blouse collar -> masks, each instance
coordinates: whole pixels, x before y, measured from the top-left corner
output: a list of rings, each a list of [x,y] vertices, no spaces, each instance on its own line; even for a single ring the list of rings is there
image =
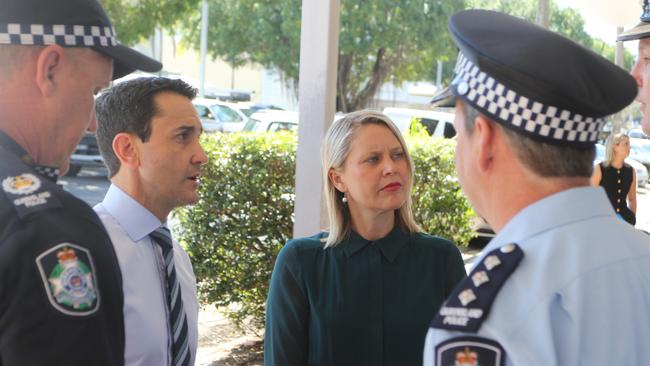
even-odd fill
[[[404,232],[396,225],[385,237],[373,241],[365,239],[357,233],[353,231],[350,232],[350,235],[347,239],[341,246],[343,251],[347,257],[350,257],[361,251],[364,248],[369,245],[376,245],[382,254],[391,264],[399,254],[400,250],[407,244],[410,235]]]

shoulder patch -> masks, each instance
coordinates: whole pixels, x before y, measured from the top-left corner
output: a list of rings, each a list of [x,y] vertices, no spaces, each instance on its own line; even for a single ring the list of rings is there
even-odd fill
[[[446,340],[437,345],[434,352],[435,366],[504,366],[506,355],[505,351],[499,343],[493,340],[481,337],[467,336],[463,336]]]
[[[13,176],[9,176],[2,179],[2,190],[8,198],[10,202],[12,202],[20,217],[23,218],[32,212],[47,208],[61,207],[61,203],[43,184],[41,180],[37,175],[29,173],[23,173]]]
[[[91,315],[99,309],[100,303],[99,292],[97,288],[95,267],[89,250],[71,243],[60,243],[37,256],[36,261],[48,299],[53,307],[64,314],[74,316],[84,316]]]
[[[507,244],[488,253],[467,277],[461,281],[443,304],[431,324],[432,328],[456,330],[467,332],[477,332],[489,312],[493,302],[502,286],[518,265],[525,253],[515,244]]]

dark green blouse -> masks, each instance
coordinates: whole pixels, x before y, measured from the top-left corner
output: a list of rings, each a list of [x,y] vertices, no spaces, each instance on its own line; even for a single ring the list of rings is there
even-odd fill
[[[272,276],[267,304],[264,361],[265,366],[323,365],[342,366],[390,366],[421,365],[424,340],[429,325],[440,305],[461,279],[466,275],[460,252],[450,241],[424,234],[407,234],[397,228],[378,241],[368,241],[353,232],[349,239],[332,248],[323,249],[325,233],[289,241],[279,253]]]

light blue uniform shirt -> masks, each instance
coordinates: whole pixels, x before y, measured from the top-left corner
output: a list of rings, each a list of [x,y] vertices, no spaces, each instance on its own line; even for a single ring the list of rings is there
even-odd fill
[[[115,185],[111,185],[103,201],[94,208],[107,230],[115,249],[122,274],[124,297],[125,347],[125,366],[138,366],[169,365],[171,340],[168,323],[168,309],[166,297],[165,267],[160,247],[148,235],[162,224],[157,217]],[[196,355],[198,332],[198,307],[195,278],[189,257],[174,239],[174,262],[181,289],[181,293],[187,317],[189,342],[193,366]]]
[[[650,365],[650,236],[617,219],[602,188],[585,187],[572,189],[558,193],[537,202],[520,211],[486,247],[484,254],[510,243],[517,243],[524,253],[524,257],[498,293],[488,315],[475,335],[497,341],[506,352],[506,365],[541,366],[566,365]],[[430,328],[427,335],[424,352],[424,366],[436,365],[434,352],[436,345],[448,339],[470,333]]]

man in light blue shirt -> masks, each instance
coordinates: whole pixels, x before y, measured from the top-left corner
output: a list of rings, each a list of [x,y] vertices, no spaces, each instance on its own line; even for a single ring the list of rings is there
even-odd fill
[[[196,356],[198,307],[195,278],[188,255],[171,237],[166,226],[167,216],[173,208],[198,202],[198,180],[202,166],[208,159],[199,142],[202,126],[191,101],[196,96],[196,90],[182,81],[163,78],[140,78],[116,85],[97,98],[96,106],[98,119],[98,145],[109,171],[111,185],[103,201],[94,208],[107,229],[116,251],[123,278],[125,333],[125,365],[193,365]]]
[[[622,70],[594,53],[561,36],[517,18],[491,11],[467,10],[450,17],[449,29],[460,50],[454,78],[449,88],[434,98],[434,102],[456,105],[456,166],[461,186],[478,213],[488,221],[497,234],[474,264],[471,273],[458,285],[433,319],[425,342],[424,365],[523,365],[527,366],[580,365],[644,365],[650,357],[650,237],[617,218],[602,188],[589,187],[595,144],[608,115],[615,113],[630,103],[636,95],[635,81]]]

